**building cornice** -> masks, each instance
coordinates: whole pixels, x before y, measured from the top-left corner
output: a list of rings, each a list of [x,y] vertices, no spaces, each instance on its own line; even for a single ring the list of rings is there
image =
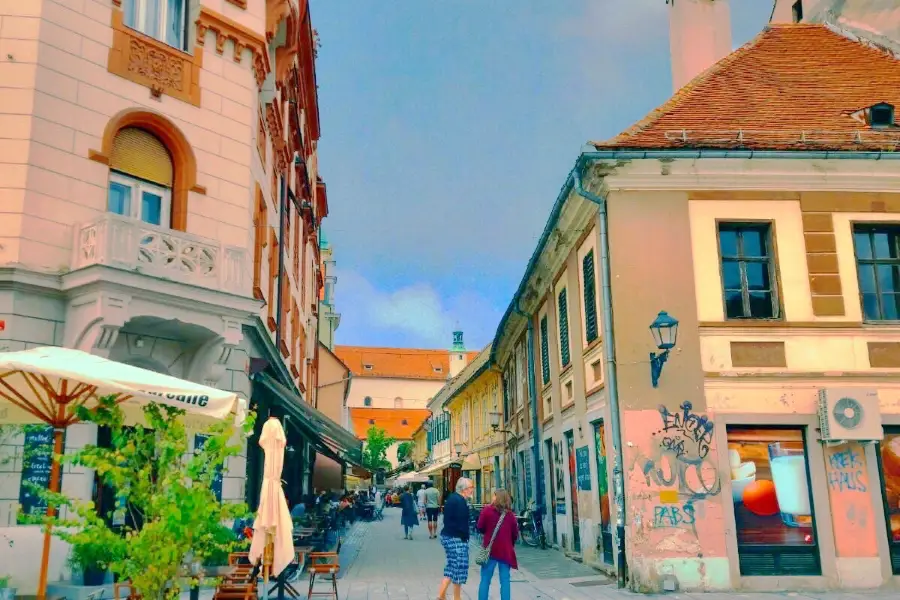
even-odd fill
[[[671,157],[602,160],[591,168],[593,175],[602,177],[598,192],[601,196],[611,192],[632,191],[648,191],[745,190],[811,192],[820,191],[838,191],[900,193],[900,165],[893,160],[811,159],[790,160],[774,158],[715,158],[687,156],[681,159]]]

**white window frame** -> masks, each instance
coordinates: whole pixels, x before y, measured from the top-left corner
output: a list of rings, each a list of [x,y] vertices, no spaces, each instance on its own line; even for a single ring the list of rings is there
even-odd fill
[[[162,200],[160,226],[167,229],[171,228],[171,189],[144,181],[118,172],[110,172],[109,182],[119,184],[131,188],[132,192],[130,206],[130,214],[123,216],[142,221],[149,225],[154,225],[143,221],[141,213],[142,205],[142,196],[145,191],[160,196]],[[109,187],[107,193],[107,209],[108,203]]]
[[[183,51],[186,51],[186,42],[187,36],[186,27],[188,4],[188,0],[179,0],[182,4],[182,19],[179,44],[174,46],[168,41],[167,32],[169,5],[169,0],[156,0],[159,5],[158,21],[157,25],[160,35],[155,36],[148,33],[147,22],[150,17],[147,12],[147,0],[123,0],[123,10],[126,16],[126,25],[159,41]],[[133,16],[134,22],[130,24],[127,22],[129,11]]]

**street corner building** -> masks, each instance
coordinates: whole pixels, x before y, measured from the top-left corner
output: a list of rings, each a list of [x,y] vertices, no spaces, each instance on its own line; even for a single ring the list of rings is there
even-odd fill
[[[842,15],[840,2],[777,2],[772,23],[750,42],[732,53],[727,1],[681,0],[670,5],[675,96],[625,132],[584,152],[566,179],[492,345],[491,360],[502,373],[503,429],[509,432],[513,494],[539,503],[548,542],[615,573],[635,591],[870,588],[900,582],[900,167],[900,131],[895,110],[900,100],[900,55],[889,39],[860,32],[863,15]],[[896,18],[872,19],[873,31]]]
[[[312,464],[320,454],[345,465],[359,460],[360,443],[341,425],[318,411],[319,337],[329,340],[338,321],[323,270],[331,255],[322,255],[321,225],[328,212],[327,187],[318,174],[319,111],[314,67],[318,44],[307,0],[215,0],[81,0],[77,1],[31,0],[0,5],[0,131],[0,239],[0,352],[47,346],[74,348],[120,362],[237,392],[258,412],[260,428],[268,415],[282,418],[289,438],[285,474],[290,501],[311,490]],[[30,593],[37,580],[40,527],[17,525],[21,513],[43,510],[25,483],[47,478],[23,468],[21,457],[31,445],[46,443],[47,436],[31,431],[4,439],[3,456],[19,457],[0,466],[0,534],[16,546],[0,550],[0,558],[21,593]],[[244,454],[229,459],[215,493],[223,502],[256,500],[261,479],[262,453],[252,437]],[[88,470],[66,468],[60,478],[63,492],[95,501],[100,511],[110,510],[108,494]],[[107,441],[92,427],[77,424],[66,431],[66,449]],[[66,545],[55,539],[50,562],[50,581],[69,578]],[[319,324],[320,303],[327,311],[326,323]]]

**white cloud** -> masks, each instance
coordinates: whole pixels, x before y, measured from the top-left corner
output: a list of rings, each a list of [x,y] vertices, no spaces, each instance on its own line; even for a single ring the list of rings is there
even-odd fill
[[[451,332],[458,327],[466,333],[467,346],[472,349],[479,348],[492,339],[500,315],[488,299],[473,291],[464,291],[444,298],[429,284],[420,282],[393,289],[379,289],[358,272],[339,270],[335,295],[338,310],[343,316],[337,335],[340,344],[448,347],[452,340]]]

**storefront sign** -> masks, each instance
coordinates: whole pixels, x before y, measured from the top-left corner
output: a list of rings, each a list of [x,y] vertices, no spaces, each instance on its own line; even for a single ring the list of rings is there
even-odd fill
[[[556,514],[561,515],[566,515],[566,505],[565,500],[559,498],[556,502]]]
[[[587,445],[576,449],[576,459],[577,479],[578,489],[582,491],[590,491],[592,487],[591,479],[590,466],[589,449]]]

